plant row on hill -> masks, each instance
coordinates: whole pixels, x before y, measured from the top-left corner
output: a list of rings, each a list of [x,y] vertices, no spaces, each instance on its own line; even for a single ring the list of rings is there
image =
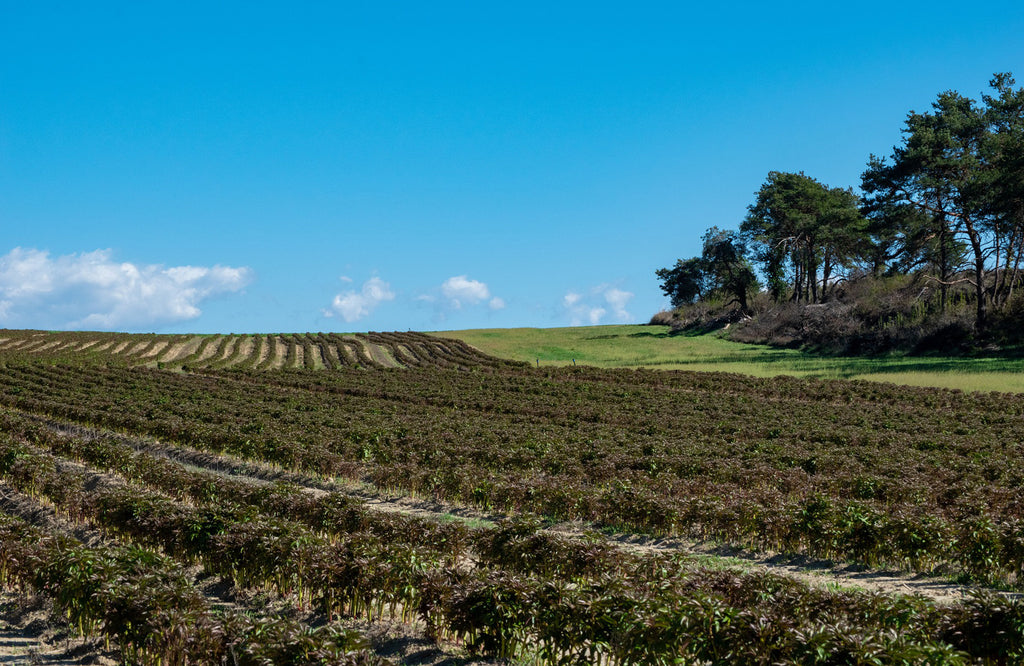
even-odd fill
[[[745,546],[924,571],[943,570],[983,582],[1018,585],[1024,563],[1024,419],[1024,400],[1019,397],[778,378],[766,380],[726,375],[569,369],[546,372],[513,368],[482,374],[442,370],[251,373],[238,371],[187,377],[138,369],[8,364],[0,385],[0,402],[41,414],[156,436],[175,442],[329,476],[344,475],[412,493],[514,511],[529,511],[560,519],[580,519],[643,532],[719,540]]]
[[[163,368],[192,370],[296,368],[333,370],[342,368],[423,367],[435,366],[465,369],[480,369],[510,366],[517,364],[487,356],[458,340],[438,338],[416,333],[373,333],[349,335],[317,333],[269,335],[216,335],[196,336],[174,335],[134,335],[115,333],[49,332],[0,330],[0,358],[8,356],[30,356],[44,361],[77,364],[88,362],[130,366],[155,365]]]
[[[157,546],[178,557],[201,560],[204,565],[245,585],[263,585],[283,593],[293,593],[328,612],[419,616],[436,636],[462,639],[471,650],[488,656],[525,658],[541,663],[674,663],[678,658],[719,663],[864,663],[879,659],[887,663],[994,663],[1019,657],[1023,642],[1019,629],[1024,607],[991,595],[951,608],[938,608],[918,598],[893,598],[813,590],[778,576],[711,571],[665,556],[626,557],[620,564],[602,558],[568,576],[529,564],[550,560],[558,542],[538,535],[529,523],[508,524],[487,537],[474,538],[475,549],[494,565],[452,566],[451,560],[430,555],[437,544],[422,549],[395,532],[382,540],[379,529],[347,532],[336,525],[323,531],[263,513],[258,507],[293,501],[301,505],[300,492],[282,487],[260,497],[257,490],[239,504],[221,500],[186,504],[143,487],[95,482],[90,475],[9,435],[1,441],[4,480],[27,492],[46,497],[67,514],[89,519],[140,544]],[[108,440],[96,449],[122,461],[109,466],[144,476],[141,467],[158,466],[151,458],[127,455]],[[192,471],[166,468],[157,476],[196,480]]]

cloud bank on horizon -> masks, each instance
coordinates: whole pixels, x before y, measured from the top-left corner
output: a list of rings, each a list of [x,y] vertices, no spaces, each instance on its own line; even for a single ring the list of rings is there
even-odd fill
[[[0,257],[0,328],[40,328],[58,330],[106,330],[139,331],[154,330],[199,319],[203,304],[214,298],[233,298],[246,303],[246,288],[255,282],[257,272],[251,267],[142,264],[116,260],[111,248],[56,256],[43,249],[17,247]],[[349,323],[373,321],[380,308],[393,302],[406,309],[425,304],[433,309],[432,322],[442,322],[457,314],[498,313],[508,308],[505,298],[495,294],[486,282],[460,273],[422,291],[396,289],[389,280],[373,274],[359,286],[336,292],[328,307],[320,309],[320,315]],[[626,309],[634,294],[606,283],[581,292],[569,291],[552,311],[552,325],[575,325],[632,322],[632,316]],[[344,275],[340,280],[352,286],[355,280]]]
[[[18,247],[0,257],[0,325],[9,328],[44,328],[68,330],[120,330],[153,327],[196,319],[203,313],[199,306],[205,301],[223,294],[238,293],[254,280],[254,271],[247,267],[142,265],[114,260],[112,251],[108,249],[52,257],[46,250]]]

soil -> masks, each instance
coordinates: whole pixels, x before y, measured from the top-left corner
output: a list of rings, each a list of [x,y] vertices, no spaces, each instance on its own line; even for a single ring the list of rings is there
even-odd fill
[[[169,363],[188,356],[193,353],[198,346],[200,339],[197,335],[179,341],[173,342],[165,348],[158,358],[158,362]]]
[[[77,351],[82,351],[88,348],[90,352],[96,352],[105,351],[109,349],[114,343],[114,341],[105,342],[97,341],[93,341],[88,343]],[[92,345],[97,345],[93,348]]]
[[[290,341],[286,340],[279,336],[276,336],[276,353],[273,360],[270,365],[271,368],[281,368],[285,366]]]
[[[378,345],[364,341],[360,341],[367,353],[374,362],[384,367],[393,368],[402,367],[385,349]]]
[[[149,341],[144,340],[136,344],[131,346],[125,353],[126,356],[135,356],[149,345]]]
[[[220,362],[232,356],[235,351],[243,342],[245,338],[241,336],[235,336],[234,339],[229,342],[223,353],[216,361]]]
[[[242,337],[238,343],[240,352],[237,357],[237,362],[242,363],[251,357],[255,346],[255,340],[254,336],[247,335]]]
[[[256,365],[258,366],[264,363],[270,354],[270,336],[264,336],[263,344],[260,351],[260,355]]]
[[[200,365],[206,361],[212,360],[216,353],[220,343],[220,336],[216,336],[216,338],[208,344],[199,358],[194,361],[194,365]]]
[[[161,341],[156,344],[152,349],[144,354],[141,358],[150,358],[159,357],[162,352],[169,346],[170,342],[168,341]]]
[[[121,663],[117,652],[106,650],[102,638],[88,639],[69,635],[66,628],[53,619],[50,606],[44,598],[38,595],[25,596],[10,592],[2,592],[0,596],[0,664],[29,664],[70,666],[87,664],[111,666]]]

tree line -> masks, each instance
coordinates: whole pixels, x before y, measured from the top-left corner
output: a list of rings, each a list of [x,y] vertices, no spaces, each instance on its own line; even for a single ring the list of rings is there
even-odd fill
[[[887,276],[918,273],[937,286],[939,308],[945,312],[951,286],[970,285],[975,303],[974,328],[984,334],[989,324],[991,310],[1007,307],[1021,283],[1021,260],[1024,253],[1024,91],[1009,73],[997,73],[990,81],[991,90],[978,101],[951,90],[941,93],[925,113],[910,112],[902,129],[903,139],[886,158],[871,155],[861,177],[860,196],[851,188],[830,187],[803,173],[770,172],[738,230],[709,229],[703,236],[702,254],[655,271],[674,307],[722,296],[746,312],[752,295],[763,288],[775,302],[821,303],[831,299],[842,284],[857,275]]]

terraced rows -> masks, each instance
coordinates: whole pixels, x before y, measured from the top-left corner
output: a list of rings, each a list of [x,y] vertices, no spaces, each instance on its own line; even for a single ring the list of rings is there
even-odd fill
[[[382,664],[361,634],[334,624],[341,617],[389,618],[419,631],[419,640],[494,658],[541,664],[671,664],[684,654],[688,663],[943,663],[1005,663],[1004,657],[1019,655],[1019,638],[1013,630],[1022,608],[992,595],[942,608],[923,599],[813,589],[770,573],[724,571],[684,557],[626,553],[596,539],[571,539],[538,532],[535,519],[511,521],[488,528],[381,513],[341,491],[310,492],[290,484],[263,484],[225,477],[131,448],[121,437],[82,435],[9,410],[0,410],[0,488],[23,503],[46,502],[67,520],[91,525],[105,536],[104,542],[86,546],[58,526],[48,532],[10,515],[7,502],[0,513],[1,580],[8,586],[33,587],[50,596],[82,634],[101,633],[119,644],[126,660],[134,663],[217,664],[229,657],[237,664]],[[189,564],[228,581],[237,589],[257,589],[319,614],[311,620],[260,613],[256,608],[216,609],[223,604],[196,586]],[[440,651],[444,663],[459,664],[470,660]]]
[[[104,632],[131,661],[157,663],[290,663],[375,663],[388,654],[366,649],[363,638],[321,629],[359,618],[393,623],[450,665],[485,659],[534,664],[1010,664],[1024,657],[1024,398],[857,383],[755,378],[723,374],[528,367],[480,357],[470,349],[416,334],[86,337],[4,332],[0,337],[0,495],[53,510],[73,526],[47,525],[0,505],[0,580],[10,590],[42,594],[83,632]],[[767,571],[726,568],[677,551],[619,549],[591,526],[677,540],[687,539],[920,575],[956,577],[971,592],[949,599],[826,588]],[[351,490],[353,486],[513,517],[489,526],[378,510]],[[230,587],[233,595],[261,594],[313,616],[266,619],[258,607],[227,614],[184,571],[196,567]],[[573,536],[542,529],[544,521],[574,522]],[[81,526],[102,532],[104,543],[78,543]],[[145,621],[120,622],[129,612]]]
[[[412,367],[496,368],[516,364],[488,356],[457,340],[438,338],[418,333],[389,333],[341,334],[334,333],[213,335],[134,335],[113,333],[0,330],[0,358],[5,354],[28,355],[53,362],[80,362],[84,360],[130,366],[146,366],[176,370],[247,369],[305,369],[322,370]]]

